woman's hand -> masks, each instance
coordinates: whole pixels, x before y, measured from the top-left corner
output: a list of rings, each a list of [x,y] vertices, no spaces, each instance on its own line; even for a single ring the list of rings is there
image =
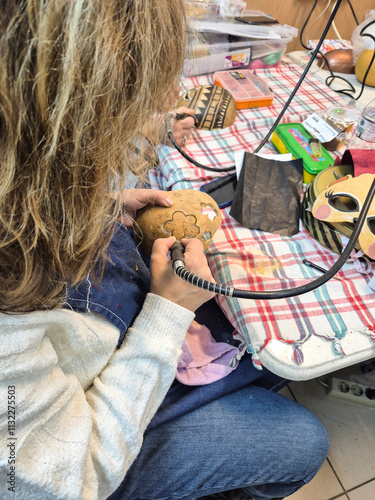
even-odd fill
[[[215,295],[212,293],[185,282],[174,273],[171,261],[167,254],[176,240],[174,237],[156,239],[153,246],[150,265],[151,279],[150,291],[194,312],[199,307]],[[214,282],[206,257],[203,252],[203,246],[201,241],[197,239],[185,239],[181,241],[185,248],[184,259],[186,268],[193,273],[206,280]]]
[[[174,120],[172,127],[172,131],[174,139],[180,147],[184,146],[187,141],[190,137],[195,124],[193,116],[195,111],[186,107],[180,107],[173,110],[173,112],[180,114],[186,114],[191,115],[181,120]]]
[[[146,189],[127,189],[118,194],[121,202],[124,203],[124,212],[118,220],[128,227],[132,226],[137,211],[151,203],[160,206],[169,207],[173,205],[173,200],[168,196],[168,192],[160,190]]]

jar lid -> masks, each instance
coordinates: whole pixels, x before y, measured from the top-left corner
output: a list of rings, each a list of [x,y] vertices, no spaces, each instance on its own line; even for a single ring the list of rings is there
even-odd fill
[[[354,110],[343,107],[337,106],[331,108],[327,110],[327,117],[332,121],[346,125],[352,124],[358,120],[358,114]]]

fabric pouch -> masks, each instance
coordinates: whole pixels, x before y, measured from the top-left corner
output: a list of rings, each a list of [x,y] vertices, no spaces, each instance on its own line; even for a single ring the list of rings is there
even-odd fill
[[[231,216],[238,221],[241,225],[250,229],[255,229],[290,237],[299,232],[300,203],[302,190],[303,163],[301,159],[292,160],[287,162],[267,159],[245,152],[242,170],[239,178],[230,212]]]

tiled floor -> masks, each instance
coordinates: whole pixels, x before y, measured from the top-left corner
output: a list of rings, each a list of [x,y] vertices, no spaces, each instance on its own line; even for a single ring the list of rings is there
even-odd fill
[[[320,419],[327,430],[330,440],[330,449],[328,458],[315,478],[307,485],[298,492],[287,498],[291,500],[375,500],[375,408],[335,399],[327,395],[327,390],[325,386],[330,376],[337,376],[345,380],[361,382],[365,385],[375,386],[375,371],[368,371],[367,375],[362,373],[363,364],[351,367],[318,379],[302,382],[292,382],[280,392],[285,395],[293,398],[315,413]]]

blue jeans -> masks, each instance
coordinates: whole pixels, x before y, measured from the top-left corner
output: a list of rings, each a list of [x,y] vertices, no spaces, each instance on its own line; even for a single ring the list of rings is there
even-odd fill
[[[256,500],[266,500],[288,496],[310,481],[322,465],[328,451],[328,440],[325,430],[317,418],[299,404],[264,388],[251,384],[227,394],[167,422],[146,431],[141,451],[116,492],[110,496],[110,500],[151,500],[192,499],[218,492],[242,488]]]
[[[269,500],[290,495],[312,479],[321,466],[328,452],[328,439],[325,429],[316,417],[300,405],[276,393],[287,382],[266,370],[259,371],[252,365],[250,357],[245,356],[240,362],[238,368],[226,377],[206,386],[185,386],[176,381],[172,385],[159,409],[146,430],[141,451],[116,492],[110,496],[110,500],[154,500],[191,499],[232,489],[243,488],[256,500]],[[67,306],[78,311],[95,311],[103,315],[120,329],[119,345],[141,307],[149,286],[148,270],[128,231],[120,225],[110,245],[111,260],[107,264],[101,285],[94,285],[89,278],[77,287],[68,291]],[[235,343],[232,334],[233,329],[213,299],[197,311],[197,321],[208,326],[215,340]]]

